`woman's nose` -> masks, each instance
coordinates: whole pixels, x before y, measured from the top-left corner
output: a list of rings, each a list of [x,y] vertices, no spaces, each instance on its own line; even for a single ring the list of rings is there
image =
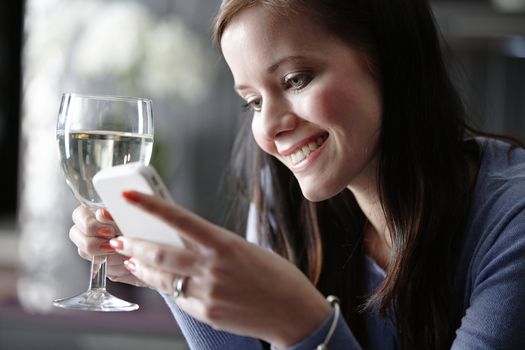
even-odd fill
[[[293,130],[296,126],[297,122],[297,117],[289,104],[283,101],[284,102],[276,102],[263,104],[260,117],[260,128],[264,138],[270,141],[274,140],[280,133]]]

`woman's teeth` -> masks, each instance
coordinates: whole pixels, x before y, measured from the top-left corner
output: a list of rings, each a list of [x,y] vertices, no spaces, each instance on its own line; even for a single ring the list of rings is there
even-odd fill
[[[325,139],[325,138],[319,136],[315,142],[311,142],[304,146],[287,157],[293,166],[298,164],[306,158],[314,151],[320,147],[323,143]]]

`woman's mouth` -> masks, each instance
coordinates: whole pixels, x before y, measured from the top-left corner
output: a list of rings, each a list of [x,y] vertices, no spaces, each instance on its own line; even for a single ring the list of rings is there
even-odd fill
[[[319,136],[314,140],[309,142],[289,155],[287,157],[289,162],[294,166],[298,165],[300,163],[308,157],[324,143],[328,137],[327,133]]]

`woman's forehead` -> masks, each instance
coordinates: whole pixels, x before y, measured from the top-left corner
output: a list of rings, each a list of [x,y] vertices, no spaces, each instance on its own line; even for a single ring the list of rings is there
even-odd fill
[[[226,41],[232,41],[244,42],[247,44],[256,44],[260,47],[270,47],[274,51],[278,50],[280,44],[285,44],[288,46],[293,46],[306,51],[315,49],[326,40],[333,36],[320,25],[299,14],[284,13],[278,13],[274,10],[261,5],[258,5],[241,10],[234,16],[225,28],[224,32],[221,39],[221,48]]]

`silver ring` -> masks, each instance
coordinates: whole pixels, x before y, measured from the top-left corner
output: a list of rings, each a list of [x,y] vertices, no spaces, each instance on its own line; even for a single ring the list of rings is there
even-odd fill
[[[186,278],[185,276],[179,276],[177,277],[176,277],[173,283],[174,290],[173,295],[173,296],[175,299],[181,296],[184,297],[184,293],[183,288],[184,290],[184,285]]]

